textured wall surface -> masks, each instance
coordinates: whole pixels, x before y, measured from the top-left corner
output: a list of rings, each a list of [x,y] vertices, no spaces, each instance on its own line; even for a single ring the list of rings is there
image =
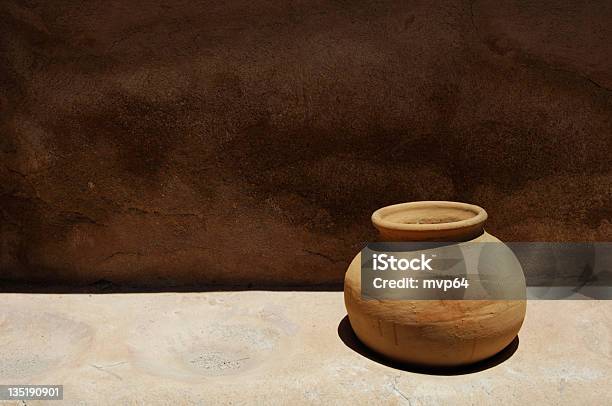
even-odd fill
[[[488,230],[504,240],[609,241],[612,234],[612,1],[284,1],[67,1],[0,1],[0,280],[136,283],[163,286],[174,284],[308,285],[340,282],[347,264],[363,242],[375,237],[368,216],[382,205],[415,200],[457,200],[479,204],[489,211]]]

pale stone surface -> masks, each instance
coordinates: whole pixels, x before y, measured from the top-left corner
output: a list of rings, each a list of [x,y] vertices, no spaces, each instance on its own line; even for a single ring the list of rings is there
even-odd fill
[[[557,404],[612,404],[612,301],[530,301],[518,348],[512,356],[500,364],[478,372],[446,376],[410,372],[377,363],[348,347],[338,334],[338,326],[346,315],[341,292],[272,292],[249,291],[239,292],[87,295],[0,294],[0,384],[63,384],[65,401],[69,404],[317,404]]]

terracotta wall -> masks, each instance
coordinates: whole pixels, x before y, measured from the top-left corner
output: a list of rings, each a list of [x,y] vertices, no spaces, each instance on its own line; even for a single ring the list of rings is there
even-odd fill
[[[610,240],[612,205],[612,1],[281,1],[26,1],[0,1],[0,280],[92,283],[101,280],[162,286],[177,284],[312,285],[340,282],[347,264],[362,243],[375,235],[369,221],[370,212],[386,204],[423,199],[468,201],[484,206],[490,214],[489,230],[505,240]]]

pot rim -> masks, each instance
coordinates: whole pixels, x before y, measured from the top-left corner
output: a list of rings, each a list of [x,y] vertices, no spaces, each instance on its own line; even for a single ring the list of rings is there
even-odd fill
[[[471,227],[484,223],[488,219],[488,214],[482,207],[475,205],[466,203],[450,201],[414,201],[416,202],[401,203],[383,207],[375,211],[372,215],[371,219],[375,227],[393,230],[406,231],[433,231],[454,230]],[[392,221],[386,219],[389,215],[404,211],[410,211],[414,209],[422,209],[425,208],[453,208],[471,212],[475,215],[467,219],[451,222],[423,224],[421,223],[410,223],[410,224]]]

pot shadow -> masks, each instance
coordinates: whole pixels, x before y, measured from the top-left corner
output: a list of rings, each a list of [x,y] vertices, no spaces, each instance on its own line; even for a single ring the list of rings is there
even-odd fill
[[[489,358],[470,365],[455,367],[429,367],[418,365],[409,364],[393,361],[378,354],[368,348],[358,339],[353,330],[347,314],[341,321],[338,326],[338,335],[345,345],[354,351],[367,358],[375,362],[398,370],[429,375],[438,375],[442,376],[461,375],[474,373],[486,370],[496,366],[510,358],[516,351],[519,345],[519,337],[517,336],[510,344],[497,354]]]

